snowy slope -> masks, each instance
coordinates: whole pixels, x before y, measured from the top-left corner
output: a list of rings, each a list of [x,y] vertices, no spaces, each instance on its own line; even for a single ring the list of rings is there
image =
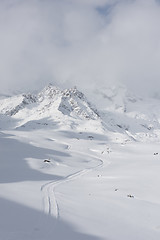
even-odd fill
[[[0,99],[0,114],[12,117],[10,118],[17,122],[16,127],[41,128],[41,125],[45,126],[52,125],[53,127],[62,128],[68,127],[75,129],[83,125],[85,129],[86,120],[92,121],[92,125],[95,125],[95,129],[99,128],[102,132],[104,130],[110,132],[107,134],[113,133],[113,137],[115,132],[121,134],[128,139],[139,141],[160,141],[160,107],[159,109],[160,100],[155,98],[141,98],[129,93],[125,87],[119,87],[105,88],[97,90],[94,95],[94,107],[87,99],[83,93],[79,92],[76,88],[61,90],[50,84],[41,91],[41,92],[36,95],[30,94],[23,94],[11,97]]]
[[[104,88],[96,91],[96,104],[99,111],[100,116],[108,128],[112,131],[120,132],[129,135],[133,139],[137,141],[160,141],[160,131],[159,133],[160,125],[160,110],[159,106],[160,104],[160,100],[155,98],[144,98],[140,97],[128,92],[126,88],[121,86],[121,87]]]
[[[5,115],[10,116],[15,120],[17,120],[17,127],[24,127],[29,124],[29,128],[40,124],[45,125],[63,125],[64,127],[68,124],[71,128],[73,126],[79,125],[79,122],[83,122],[83,120],[96,120],[100,123],[99,117],[97,111],[98,110],[93,109],[90,104],[87,100],[83,93],[79,92],[76,88],[71,89],[61,90],[55,87],[50,84],[39,93],[36,95],[28,94],[24,94],[0,100],[0,113]]]
[[[160,100],[140,98],[131,94],[124,88],[111,88],[100,90],[93,96],[97,110],[77,88],[62,90],[50,85],[37,94],[26,94],[10,97],[4,97],[0,99],[0,208],[1,215],[0,222],[0,239],[7,240],[62,240],[66,239],[75,240],[121,240],[143,240],[160,240],[160,224],[159,220],[160,204],[159,183],[160,179],[159,124],[160,115],[159,106]]]

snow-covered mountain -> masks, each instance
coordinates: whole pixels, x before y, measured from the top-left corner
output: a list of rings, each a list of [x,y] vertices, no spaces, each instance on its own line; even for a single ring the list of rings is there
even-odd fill
[[[97,107],[99,111],[99,115],[101,116],[102,120],[110,130],[123,133],[128,135],[134,139],[138,141],[148,141],[155,140],[160,141],[160,101],[158,98],[154,98],[140,97],[135,95],[127,90],[123,85],[119,87],[113,87],[100,89],[95,92],[97,96]]]
[[[160,203],[159,183],[160,179],[159,171],[160,167],[159,155],[160,129],[160,100],[156,98],[142,98],[132,95],[125,87],[116,87],[99,89],[93,94],[93,98],[88,94],[89,102],[84,94],[79,92],[76,88],[61,90],[50,84],[37,94],[22,94],[11,96],[0,96],[0,210],[1,214],[0,223],[0,239],[25,240],[62,240],[66,239],[75,240],[104,240],[108,239],[119,240],[143,240],[160,240],[160,225],[159,221]]]
[[[63,126],[68,125],[71,127],[78,124],[78,121],[89,120],[95,120],[99,121],[99,116],[97,110],[93,108],[84,95],[84,94],[79,91],[75,88],[63,90],[61,90],[50,84],[44,88],[40,93],[36,94],[22,94],[15,96],[4,98],[0,100],[0,114],[6,115],[11,117],[14,121],[18,121],[16,127],[25,127],[26,123],[30,125],[30,127],[36,124],[39,125],[58,124]]]
[[[85,126],[86,121],[92,121],[91,125],[95,125],[95,129],[100,128],[102,132],[104,130],[111,132],[123,134],[133,140],[143,141],[160,140],[160,100],[155,98],[141,98],[129,93],[125,87],[113,87],[96,90],[94,94],[94,104],[90,103],[82,92],[79,91],[75,88],[62,90],[50,84],[37,94],[22,94],[6,98],[0,99],[0,114],[10,117],[6,121],[12,122],[11,127],[15,126],[16,128],[25,127],[33,128],[43,126],[51,125],[64,127],[67,126],[73,128],[79,128],[80,124]],[[1,116],[1,122],[3,118]]]
[[[76,88],[71,89],[67,89],[63,91],[62,91],[55,87],[50,84],[38,94],[37,95],[29,94],[21,94],[17,96],[9,97],[5,99],[1,99],[0,102],[0,112],[3,114],[11,116],[15,115],[20,112],[21,115],[21,111],[27,108],[30,109],[30,108],[34,108],[34,112],[39,111],[39,115],[44,114],[48,111],[51,110],[53,111],[57,110],[63,114],[65,115],[87,119],[97,119],[98,117],[96,110],[92,109],[91,105],[88,102],[86,98],[83,93],[79,92]],[[50,112],[50,115],[52,115],[52,112]]]

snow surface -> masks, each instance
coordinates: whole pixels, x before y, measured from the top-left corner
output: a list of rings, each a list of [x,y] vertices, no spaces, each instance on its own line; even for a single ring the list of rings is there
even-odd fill
[[[101,239],[108,240],[160,240],[160,194],[159,189],[160,173],[160,154],[159,150],[160,134],[159,124],[160,114],[159,106],[160,100],[156,99],[144,99],[132,96],[123,88],[98,90],[96,107],[92,106],[83,94],[76,89],[61,90],[50,85],[36,95],[26,94],[0,99],[0,211],[1,215],[0,222],[0,240],[62,240],[66,239],[81,240],[97,240]]]

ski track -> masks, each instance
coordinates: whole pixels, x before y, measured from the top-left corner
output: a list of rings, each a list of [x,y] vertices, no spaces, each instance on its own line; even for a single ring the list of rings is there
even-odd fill
[[[103,166],[104,163],[103,160],[90,154],[83,154],[84,155],[92,157],[94,159],[98,160],[100,163],[96,166],[90,168],[86,168],[69,175],[64,178],[64,179],[56,181],[52,181],[41,186],[41,191],[42,191],[44,195],[43,202],[43,207],[45,214],[47,214],[53,217],[58,220],[60,216],[59,206],[56,197],[56,188],[61,184],[62,184],[75,180],[83,175],[87,174],[87,173],[96,169]],[[80,152],[76,152],[76,153],[81,154]]]

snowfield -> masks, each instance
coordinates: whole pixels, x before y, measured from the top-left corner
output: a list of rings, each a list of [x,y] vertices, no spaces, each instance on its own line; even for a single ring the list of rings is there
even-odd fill
[[[159,121],[160,117],[160,112],[158,108],[160,100],[156,99],[142,99],[131,96],[122,88],[118,89],[111,89],[98,93],[97,98],[99,102],[98,111],[88,101],[85,96],[76,89],[60,90],[50,85],[37,95],[26,94],[0,99],[0,211],[1,215],[0,222],[0,240],[62,240],[66,239],[75,240],[160,240],[160,194],[159,190],[160,174],[160,153],[159,149],[160,135]]]

